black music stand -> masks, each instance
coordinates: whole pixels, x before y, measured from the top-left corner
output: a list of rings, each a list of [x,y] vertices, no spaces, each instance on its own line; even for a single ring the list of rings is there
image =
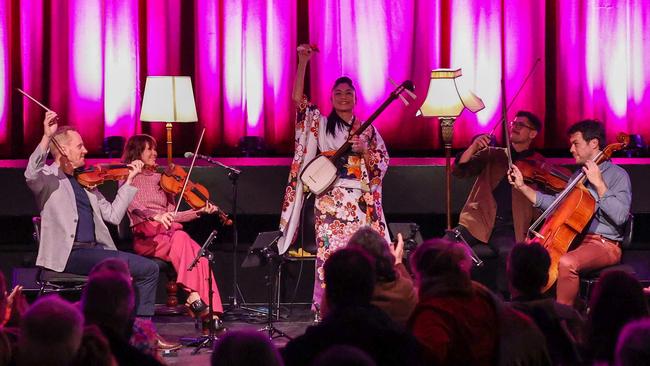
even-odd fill
[[[242,263],[243,268],[267,266],[267,272],[265,276],[265,281],[267,288],[267,298],[268,302],[267,321],[266,325],[257,331],[267,332],[270,340],[281,337],[291,340],[292,338],[275,327],[273,323],[273,315],[274,311],[273,304],[273,295],[275,286],[279,285],[272,280],[277,277],[277,273],[284,258],[278,253],[277,241],[282,235],[282,231],[272,231],[268,232],[260,232],[254,242],[249,249],[247,255]]]

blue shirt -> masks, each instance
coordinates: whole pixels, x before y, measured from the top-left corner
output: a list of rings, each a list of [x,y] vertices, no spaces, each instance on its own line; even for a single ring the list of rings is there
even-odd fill
[[[95,242],[95,232],[93,216],[93,210],[89,199],[85,190],[73,176],[67,176],[70,182],[74,191],[78,215],[78,219],[75,238],[74,241],[79,242]]]
[[[607,190],[602,197],[598,197],[597,190],[586,180],[585,186],[596,200],[596,211],[585,232],[588,233],[599,234],[611,240],[617,241],[621,241],[623,238],[624,225],[628,219],[630,211],[632,197],[630,177],[624,169],[612,163],[608,160],[603,162],[599,165],[603,180],[607,186]],[[555,196],[537,192],[534,206],[546,210],[553,202],[559,193]],[[571,176],[571,182],[579,174],[580,169]]]

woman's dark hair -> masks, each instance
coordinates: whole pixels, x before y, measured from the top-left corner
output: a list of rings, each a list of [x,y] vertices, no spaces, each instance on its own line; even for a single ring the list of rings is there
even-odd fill
[[[146,148],[148,143],[154,150],[156,147],[156,140],[152,136],[145,134],[141,134],[137,135],[130,137],[125,145],[123,154],[122,159],[124,163],[131,163],[132,161],[140,159],[143,152]]]
[[[333,108],[329,115],[328,114],[326,129],[326,133],[334,136],[337,129],[342,128],[348,127],[348,123],[341,118],[338,114]],[[333,85],[332,90],[336,88],[339,84],[347,84],[352,90],[356,90],[351,79],[346,76],[344,76],[337,79]]]
[[[365,251],[357,248],[348,248],[347,247],[336,251],[326,260],[323,268],[326,286],[325,289],[325,294],[327,301],[331,308],[342,306],[356,306],[369,304],[373,293],[376,281],[374,266],[370,257]]]
[[[385,238],[376,231],[370,227],[362,227],[348,240],[348,247],[353,247],[360,248],[367,252],[374,260],[376,278],[377,282],[393,282],[396,278],[396,274],[394,268],[395,259],[388,246],[390,244],[386,242]]]
[[[587,143],[594,139],[597,139],[599,144],[599,148],[602,149],[606,146],[605,130],[603,125],[599,121],[595,120],[586,119],[576,123],[570,127],[568,131],[568,136],[578,132],[581,132],[583,138]]]

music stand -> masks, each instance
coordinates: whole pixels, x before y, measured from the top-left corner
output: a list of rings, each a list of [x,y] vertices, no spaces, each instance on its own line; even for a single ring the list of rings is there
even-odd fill
[[[277,272],[283,259],[278,250],[277,241],[282,235],[282,231],[272,231],[268,232],[260,232],[251,246],[241,266],[244,268],[267,266],[267,272],[265,276],[265,280],[267,288],[267,298],[268,302],[267,321],[266,325],[257,331],[267,332],[270,340],[281,337],[291,340],[292,338],[275,327],[273,323],[273,301],[274,285],[273,278],[277,278]]]

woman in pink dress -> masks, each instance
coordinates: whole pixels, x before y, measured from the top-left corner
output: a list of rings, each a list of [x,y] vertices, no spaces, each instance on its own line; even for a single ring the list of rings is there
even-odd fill
[[[191,271],[186,270],[201,248],[183,229],[182,223],[197,219],[202,215],[216,213],[217,207],[209,203],[201,209],[180,211],[174,216],[175,200],[173,195],[164,191],[160,185],[161,173],[150,170],[138,175],[139,179],[134,179],[132,185],[139,189],[127,210],[134,236],[134,251],[139,255],[158,258],[171,262],[177,273],[177,284],[189,293],[186,305],[196,317],[205,317],[208,311],[207,306],[209,298],[208,278],[209,264],[205,258],[200,259],[197,266]],[[127,142],[124,150],[123,159],[125,163],[140,159],[148,166],[155,167],[157,154],[156,149],[156,140],[151,136],[143,134],[132,136]],[[216,281],[212,281],[214,313],[221,314],[223,309]]]

